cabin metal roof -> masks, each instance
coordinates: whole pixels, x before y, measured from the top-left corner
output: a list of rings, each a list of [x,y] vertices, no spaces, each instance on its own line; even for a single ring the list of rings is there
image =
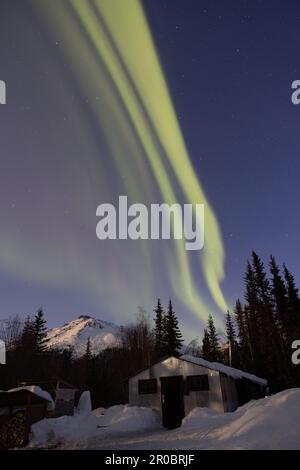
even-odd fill
[[[135,374],[129,378],[129,380],[138,375],[142,372],[149,369],[157,364],[160,364],[168,359],[172,358],[187,362],[192,363],[198,366],[203,367],[207,369],[217,371],[226,375],[234,379],[241,379],[243,378],[263,386],[267,386],[267,380],[264,379],[238,369],[233,368],[220,363],[210,362],[202,358],[188,355],[183,355],[178,357],[174,356],[167,356],[152,364],[148,367],[140,370]]]

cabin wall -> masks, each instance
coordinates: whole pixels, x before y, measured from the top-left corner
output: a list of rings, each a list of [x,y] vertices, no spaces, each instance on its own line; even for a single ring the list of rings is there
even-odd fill
[[[189,394],[184,396],[185,416],[195,407],[207,407],[220,412],[224,412],[224,410],[219,372],[191,363],[172,357],[164,360],[143,371],[133,378],[129,379],[129,404],[133,406],[141,406],[150,407],[161,412],[161,386],[160,377],[177,376],[175,375],[183,376],[184,382],[187,375],[208,375],[209,391],[205,391],[189,392]],[[157,394],[151,394],[139,395],[138,390],[138,381],[156,377],[157,381]]]
[[[129,379],[129,405],[134,406],[145,407],[149,407],[158,411],[161,411],[161,403],[160,392],[161,390],[160,385],[161,385],[159,380],[157,380],[157,394],[144,394],[140,395],[138,391],[138,380],[144,380],[157,377],[153,373],[152,367],[150,368],[143,371],[133,378]]]
[[[234,379],[224,374],[220,373],[220,379],[222,395],[224,407],[224,411],[227,412],[231,412],[235,410],[238,406],[238,397],[236,385]]]

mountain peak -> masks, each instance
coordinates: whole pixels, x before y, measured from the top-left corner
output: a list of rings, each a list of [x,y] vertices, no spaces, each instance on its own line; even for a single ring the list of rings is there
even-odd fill
[[[81,315],[73,320],[64,324],[63,326],[50,329],[47,334],[47,345],[49,349],[56,349],[61,350],[68,349],[72,349],[74,356],[81,357],[85,352],[88,339],[90,339],[92,353],[96,354],[110,347],[117,347],[119,343],[119,338],[120,328],[115,324],[96,319],[89,315]]]

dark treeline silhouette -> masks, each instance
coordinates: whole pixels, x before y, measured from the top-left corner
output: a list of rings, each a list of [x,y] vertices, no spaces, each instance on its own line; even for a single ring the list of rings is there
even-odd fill
[[[212,361],[218,360],[226,364],[251,372],[268,380],[271,392],[276,392],[291,387],[300,386],[300,367],[292,364],[291,358],[293,350],[291,346],[293,341],[300,338],[300,299],[294,278],[285,265],[281,271],[276,262],[275,258],[271,255],[269,265],[269,276],[267,273],[264,264],[256,253],[252,252],[251,262],[247,263],[245,278],[245,290],[244,301],[237,300],[234,311],[226,314],[226,327],[227,345],[222,347],[214,326],[213,319],[209,316],[208,325],[204,332],[202,344],[202,352],[205,359]]]
[[[8,320],[0,333],[0,337],[5,340],[7,347],[7,365],[0,367],[0,389],[9,389],[15,387],[22,382],[34,383],[45,388],[55,377],[59,377],[72,384],[81,390],[87,389],[91,391],[93,406],[106,406],[127,401],[127,379],[163,356],[170,354],[178,355],[182,341],[177,319],[170,300],[166,313],[162,309],[160,301],[157,302],[161,312],[157,313],[158,306],[155,310],[155,327],[153,328],[150,320],[144,310],[140,308],[134,324],[121,327],[116,347],[104,350],[96,354],[92,354],[90,337],[87,342],[85,353],[82,357],[76,357],[71,348],[62,351],[47,348],[46,330],[46,322],[42,308],[32,317],[27,317],[23,323],[18,317]],[[157,316],[161,315],[161,327],[157,322]],[[158,344],[162,346],[158,351]]]
[[[159,299],[154,310],[154,328],[148,315],[140,308],[135,323],[121,327],[116,346],[93,355],[90,338],[87,342],[85,353],[82,357],[76,357],[71,348],[63,350],[47,349],[46,322],[42,308],[34,316],[26,318],[24,322],[17,316],[7,321],[0,331],[0,338],[5,340],[7,348],[7,365],[0,367],[0,389],[4,390],[14,387],[24,381],[43,385],[58,376],[82,390],[87,389],[91,390],[94,407],[126,402],[127,398],[126,384],[128,378],[163,357],[170,355],[177,356],[183,352],[242,369],[268,379],[271,393],[291,387],[300,386],[300,367],[293,365],[291,360],[293,340],[300,339],[300,300],[294,278],[285,265],[281,271],[274,258],[270,258],[268,274],[260,258],[253,251],[251,261],[247,263],[244,301],[237,300],[234,310],[225,315],[225,330],[227,341],[221,341],[211,314],[204,332],[201,348],[196,338],[186,348],[182,347],[182,337],[171,300],[165,310]]]

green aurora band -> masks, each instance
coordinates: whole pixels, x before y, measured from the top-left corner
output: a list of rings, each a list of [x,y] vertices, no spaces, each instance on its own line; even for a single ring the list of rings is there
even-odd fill
[[[93,112],[106,139],[118,175],[125,175],[126,189],[129,199],[135,202],[150,201],[156,187],[164,203],[172,204],[183,198],[185,203],[205,203],[205,246],[199,254],[185,252],[183,240],[173,240],[173,249],[167,252],[168,271],[174,292],[189,309],[204,321],[210,311],[193,280],[190,256],[199,256],[203,275],[212,298],[221,311],[226,311],[227,307],[220,285],[224,275],[224,251],[218,222],[200,184],[191,162],[180,128],[172,101],[141,2],[137,0],[96,0],[84,1],[80,0],[46,1],[35,0],[36,8],[46,21],[52,34],[58,31],[62,38],[64,52],[93,108]],[[117,135],[125,136],[130,153],[125,155]],[[96,103],[94,97],[101,95],[101,106]],[[133,173],[139,177],[133,180]]]

